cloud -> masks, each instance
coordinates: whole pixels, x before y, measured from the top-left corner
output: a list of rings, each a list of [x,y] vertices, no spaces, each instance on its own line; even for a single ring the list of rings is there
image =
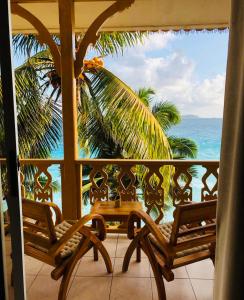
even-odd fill
[[[206,78],[202,80],[196,79],[199,77],[196,70],[196,63],[192,59],[177,51],[158,51],[168,49],[170,42],[177,37],[169,33],[165,34],[158,33],[153,35],[145,42],[144,46],[140,45],[134,48],[126,50],[123,57],[113,58],[106,58],[106,66],[120,78],[135,90],[141,87],[151,87],[155,89],[156,93],[155,101],[163,100],[167,100],[175,103],[180,110],[182,114],[195,114],[204,117],[222,117],[224,93],[225,74],[218,74],[214,75],[210,78]],[[169,53],[160,55],[158,53]]]
[[[143,44],[136,46],[137,53],[139,52],[143,52],[143,53],[151,51],[160,50],[166,47],[170,41],[174,40],[176,36],[173,33],[169,32],[163,33],[157,32],[159,33],[152,33],[144,40]],[[133,52],[133,49],[129,49],[132,50]]]

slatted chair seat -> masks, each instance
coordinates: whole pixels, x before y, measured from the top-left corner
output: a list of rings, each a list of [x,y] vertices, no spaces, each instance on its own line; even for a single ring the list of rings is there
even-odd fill
[[[175,257],[175,258],[179,258],[202,251],[206,250],[210,250],[211,244],[205,244],[203,245],[194,247],[181,251],[176,252]],[[170,239],[172,232],[173,222],[169,222],[171,223],[166,223],[158,225],[158,227],[160,231],[164,237],[167,242],[170,243]],[[149,234],[148,236],[153,245],[163,254],[164,248],[161,243],[158,242],[158,241],[153,234]],[[201,237],[201,234],[191,234],[186,237],[182,237],[178,238],[179,243],[180,242],[185,241],[192,238]],[[182,225],[178,232],[183,232],[188,229],[187,226]]]
[[[76,233],[72,235],[72,236],[67,242],[61,250],[59,254],[61,256],[59,257],[65,258],[73,254],[79,245],[80,242],[83,236],[81,233],[77,232]],[[55,230],[57,237],[57,239],[60,240],[65,234],[72,226],[73,225],[66,221],[64,221],[56,226],[55,225]]]
[[[59,291],[58,300],[64,300],[66,299],[69,282],[73,271],[77,263],[91,248],[95,247],[101,254],[104,260],[108,273],[112,273],[112,266],[110,258],[107,251],[101,242],[106,238],[106,228],[104,220],[102,216],[93,214],[88,215],[76,221],[70,221],[62,220],[62,216],[58,207],[52,203],[42,203],[24,199],[22,200],[23,218],[24,246],[25,254],[31,256],[48,264],[54,267],[51,273],[51,277],[56,280],[62,277]],[[92,232],[85,224],[90,221],[94,221],[96,225],[96,232]],[[56,223],[54,225],[53,216],[53,210],[55,214]]]

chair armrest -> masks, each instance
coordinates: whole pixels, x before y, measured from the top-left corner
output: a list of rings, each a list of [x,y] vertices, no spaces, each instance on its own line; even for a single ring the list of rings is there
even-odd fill
[[[72,227],[66,231],[66,232],[55,245],[51,248],[49,253],[54,256],[58,254],[59,252],[72,236],[77,232],[81,232],[81,234],[85,234],[82,232],[82,228],[86,228],[87,231],[89,229],[84,225],[91,220],[95,220],[97,221],[98,229],[98,238],[103,241],[106,237],[106,229],[104,219],[101,215],[95,214],[88,214],[82,218],[72,225]]]
[[[98,238],[102,241],[104,241],[106,238],[106,224],[104,219],[102,215],[96,214],[88,214],[83,217],[82,217],[81,221],[82,219],[84,223],[85,224],[92,220],[95,220],[97,224],[98,236]],[[89,227],[90,231],[92,230]]]
[[[128,238],[130,239],[134,239],[135,235],[135,228],[134,223],[139,220],[142,220],[145,224],[143,228],[140,230],[145,234],[143,235],[153,234],[155,238],[156,238],[158,242],[165,250],[165,254],[168,255],[172,255],[174,252],[172,247],[165,238],[154,221],[153,220],[147,213],[142,210],[135,210],[130,213],[128,221]]]
[[[62,214],[61,211],[57,205],[51,202],[44,202],[51,208],[52,208],[55,214],[56,219],[55,221],[55,225],[56,225],[60,224],[63,220]]]

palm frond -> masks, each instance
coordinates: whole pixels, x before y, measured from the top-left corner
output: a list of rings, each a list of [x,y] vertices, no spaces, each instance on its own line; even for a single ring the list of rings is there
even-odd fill
[[[197,156],[198,149],[197,145],[192,139],[180,137],[170,136],[168,138],[173,154],[174,159],[181,159],[188,158],[195,159]]]
[[[100,55],[104,56],[109,55],[116,55],[123,54],[125,49],[129,47],[132,47],[138,44],[143,44],[144,41],[146,37],[148,37],[149,33],[147,32],[113,32],[109,33],[104,32],[100,33],[99,38],[94,47],[94,48],[99,54]]]
[[[24,68],[20,68],[16,70],[15,74],[17,109],[17,120],[19,139],[20,156],[27,158],[45,158],[49,156],[51,151],[56,147],[61,136],[62,122],[60,105],[42,95],[38,77],[34,68],[30,64]],[[2,114],[2,91],[0,88],[0,110]],[[1,132],[4,132],[3,128],[1,123]]]
[[[35,54],[40,51],[42,51],[48,49],[47,45],[45,44],[41,44],[38,39],[37,35],[31,34],[26,35],[24,34],[17,34],[13,36],[12,42],[14,51],[16,55],[23,55],[27,57],[29,57]],[[53,34],[53,38],[55,42],[59,45],[60,45],[60,41],[58,36]]]
[[[155,90],[149,87],[150,88],[144,88],[146,87],[142,88],[141,88],[137,91],[136,92],[138,96],[144,104],[148,107],[149,107],[152,101],[153,97],[155,94]]]
[[[157,119],[161,126],[164,131],[167,131],[171,126],[179,124],[181,121],[181,116],[179,111],[176,106],[172,103],[167,101],[163,101],[156,104],[152,107],[152,112],[156,119]]]
[[[101,112],[106,124],[110,124],[111,128],[111,132],[115,140],[119,142],[126,151],[130,157],[145,159],[152,159],[154,158],[171,159],[171,150],[167,138],[161,128],[160,125],[150,111],[142,102],[135,92],[117,77],[113,74],[104,68],[99,68],[99,70],[92,75],[89,83],[89,87],[95,101],[100,108]]]

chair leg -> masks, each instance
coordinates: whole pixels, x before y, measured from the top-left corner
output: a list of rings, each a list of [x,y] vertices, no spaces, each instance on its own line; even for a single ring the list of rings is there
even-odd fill
[[[136,251],[136,260],[137,262],[141,262],[141,248],[139,244],[138,245]]]
[[[94,261],[98,261],[99,257],[98,256],[98,250],[96,246],[94,244],[93,251],[94,257]]]
[[[155,279],[158,293],[158,299],[161,300],[166,300],[166,295],[164,283],[161,270],[160,267],[157,262],[156,258],[150,245],[150,243],[147,237],[143,237],[141,240],[142,247],[145,252],[147,255],[154,274]]]
[[[122,269],[122,272],[127,272],[128,270],[129,264],[134,251],[135,251],[136,247],[138,250],[138,241],[135,237],[130,244],[128,248],[124,257]]]
[[[122,269],[123,272],[127,272],[130,261],[134,251],[137,249],[137,261],[140,262],[141,258],[141,253],[139,253],[139,251],[141,252],[140,240],[143,236],[148,234],[148,230],[147,227],[145,227],[141,229],[133,239],[128,248],[124,257],[124,259]]]
[[[93,249],[94,261],[98,261],[98,251],[95,245],[94,245]],[[96,220],[93,219],[92,222],[92,228],[95,229],[97,228],[97,224]]]
[[[68,288],[72,273],[77,263],[80,259],[87,251],[88,247],[89,249],[90,240],[88,237],[83,244],[78,251],[77,251],[72,260],[66,267],[62,277],[62,279],[59,290],[58,299],[59,300],[66,300]]]
[[[96,248],[101,254],[105,263],[107,270],[108,273],[112,273],[113,272],[112,263],[109,255],[106,249],[100,240],[98,239],[97,245],[93,247],[95,248],[94,249]]]

